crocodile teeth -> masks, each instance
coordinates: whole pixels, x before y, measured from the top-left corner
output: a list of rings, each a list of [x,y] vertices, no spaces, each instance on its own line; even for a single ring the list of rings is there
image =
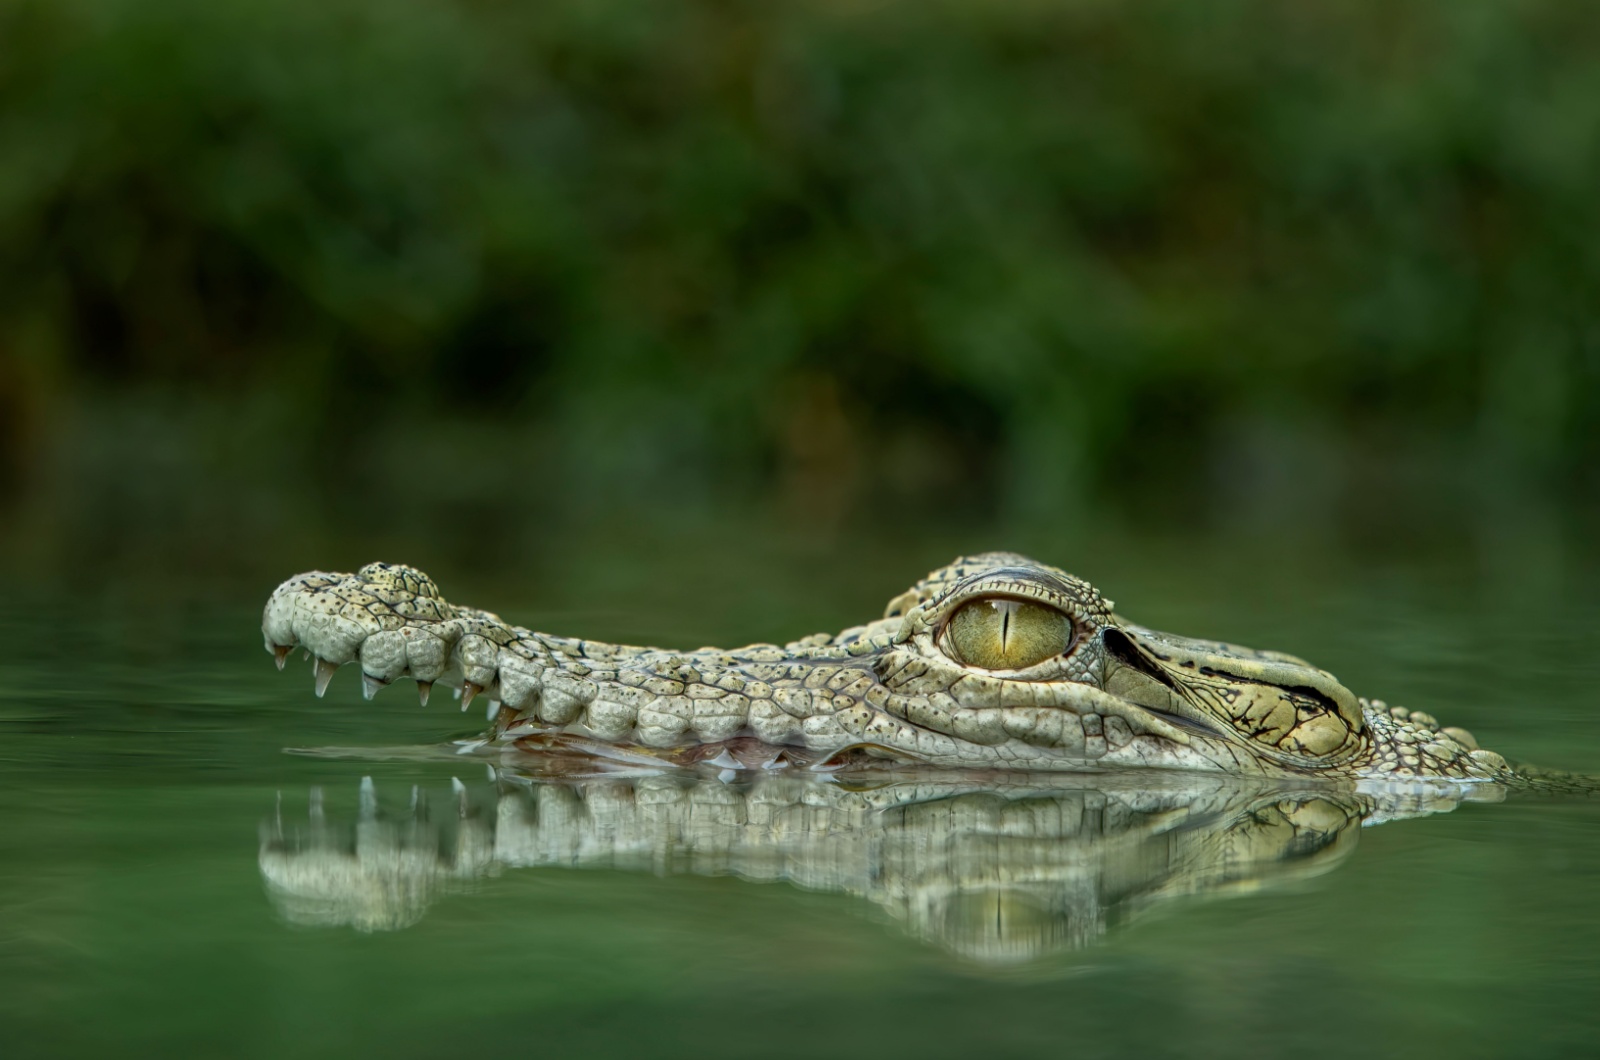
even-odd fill
[[[293,645],[274,645],[273,652],[277,669],[280,671],[284,670],[288,657],[293,649]]]
[[[315,663],[315,693],[319,698],[323,697],[328,686],[339,665],[317,656]]]
[[[743,764],[733,757],[727,748],[723,748],[717,756],[711,759],[707,760],[706,764],[713,766],[720,767],[724,772],[732,770],[740,770],[744,768]]]
[[[365,673],[362,674],[363,689],[363,697],[370,702],[375,696],[388,682],[382,680]]]
[[[469,680],[464,680],[461,689],[461,711],[466,712],[476,694],[482,691],[485,687]]]
[[[431,689],[433,682],[429,681],[417,681],[417,687],[420,704],[424,707],[427,706]]]
[[[497,703],[497,707],[492,714],[490,720],[490,732],[497,737],[501,735],[518,721],[520,716],[517,711],[510,707]]]
[[[490,722],[494,722],[501,706],[501,701],[492,697],[487,700],[486,720]]]

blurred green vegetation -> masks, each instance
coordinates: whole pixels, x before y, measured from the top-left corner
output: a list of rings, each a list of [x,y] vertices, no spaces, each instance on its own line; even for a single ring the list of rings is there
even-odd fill
[[[1600,483],[1600,7],[1549,0],[1307,0],[740,2],[409,0],[7,0],[0,8],[0,461],[14,526],[93,526],[108,540],[141,518],[214,525],[224,496],[231,527],[339,503],[560,519],[599,509],[641,512],[750,503],[801,527],[1001,519],[1302,526],[1493,518],[1525,506],[1583,504]]]

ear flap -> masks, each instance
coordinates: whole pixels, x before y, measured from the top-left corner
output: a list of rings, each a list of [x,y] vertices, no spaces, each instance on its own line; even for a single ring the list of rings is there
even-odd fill
[[[1105,650],[1105,664],[1104,691],[1143,708],[1175,715],[1180,698],[1170,677],[1142,651],[1133,639],[1119,629],[1109,628],[1102,633],[1101,640]]]

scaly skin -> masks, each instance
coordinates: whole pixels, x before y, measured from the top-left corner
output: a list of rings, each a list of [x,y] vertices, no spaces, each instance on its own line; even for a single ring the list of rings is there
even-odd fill
[[[1478,749],[1471,735],[1422,714],[1355,697],[1330,675],[1293,656],[1159,633],[1127,622],[1088,582],[1013,553],[990,553],[955,560],[891,601],[882,619],[832,635],[820,634],[787,644],[679,652],[558,637],[513,626],[491,613],[448,604],[429,577],[409,567],[372,563],[353,575],[312,572],[288,580],[273,593],[264,611],[263,637],[280,664],[297,645],[316,657],[319,696],[338,666],[359,662],[367,696],[400,677],[416,679],[424,697],[435,680],[462,684],[464,707],[478,694],[491,699],[489,746],[537,752],[553,745],[608,745],[664,761],[711,760],[734,769],[836,761],[855,755],[957,768],[1071,771],[1178,769],[1250,776],[1364,779],[1429,778],[1512,781],[1517,778],[1500,755]],[[951,649],[950,618],[970,603],[1028,601],[1069,617],[1073,637],[1064,651],[1021,669],[987,670],[961,663]]]

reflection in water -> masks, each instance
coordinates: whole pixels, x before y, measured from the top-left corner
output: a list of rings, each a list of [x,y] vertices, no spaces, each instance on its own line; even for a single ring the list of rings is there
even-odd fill
[[[454,811],[437,822],[415,790],[408,811],[386,812],[369,780],[362,783],[359,817],[353,828],[331,824],[313,792],[309,828],[286,831],[280,818],[265,830],[258,860],[273,903],[290,923],[376,930],[402,928],[420,919],[435,895],[504,868],[598,868],[664,874],[730,875],[864,897],[917,936],[982,962],[1011,962],[1085,945],[1128,916],[1167,898],[1250,889],[1328,871],[1350,854],[1362,824],[1454,809],[1465,789],[1443,786],[1380,793],[1274,786],[1210,777],[1081,777],[1069,786],[900,781],[859,788],[817,775],[746,775],[743,781],[679,774],[555,781],[502,774],[478,791],[456,782]],[[1497,788],[1466,789],[1465,797],[1495,797]]]

